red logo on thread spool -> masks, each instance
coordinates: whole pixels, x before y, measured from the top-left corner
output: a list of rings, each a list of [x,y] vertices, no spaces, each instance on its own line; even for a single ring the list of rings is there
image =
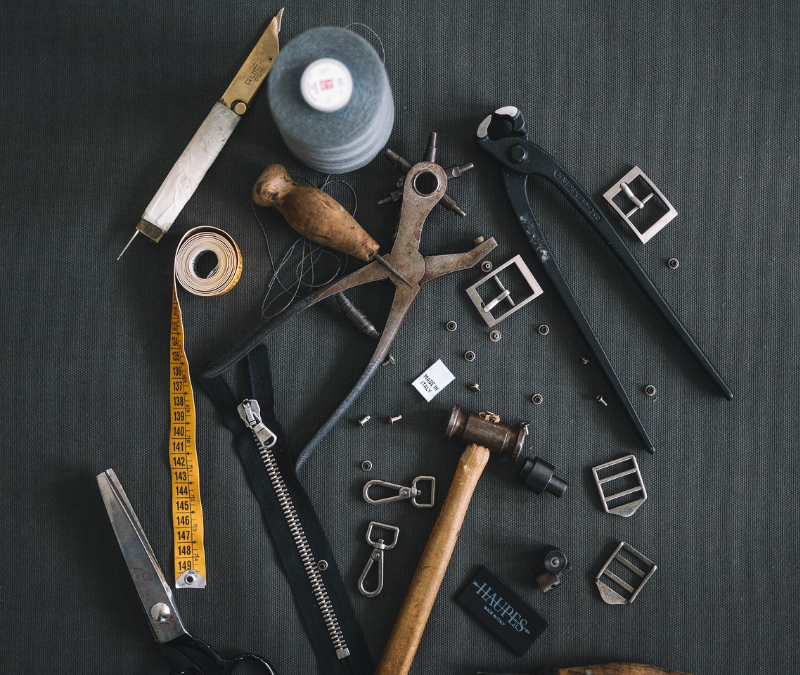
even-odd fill
[[[320,84],[320,89],[323,91],[330,89],[332,89],[334,85],[333,83],[333,79],[327,79],[325,80],[321,80],[319,84]]]

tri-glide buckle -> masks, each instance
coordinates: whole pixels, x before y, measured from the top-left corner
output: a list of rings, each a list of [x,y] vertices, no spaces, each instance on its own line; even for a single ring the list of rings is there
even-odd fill
[[[678,215],[676,210],[643,171],[637,165],[627,173],[611,188],[603,196],[615,211],[630,228],[642,243],[646,243]],[[632,218],[638,211],[644,211],[647,204],[654,198],[657,198],[655,203],[660,203],[662,214],[652,225],[642,230],[633,223]],[[632,186],[640,182],[651,191],[641,197],[636,195]],[[621,193],[625,196],[621,201],[627,201],[634,207],[626,211],[615,200]]]

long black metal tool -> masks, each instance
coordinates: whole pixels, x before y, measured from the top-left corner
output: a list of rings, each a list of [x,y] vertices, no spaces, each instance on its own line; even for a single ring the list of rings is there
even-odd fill
[[[522,114],[515,106],[507,106],[498,109],[482,121],[475,135],[476,145],[500,162],[507,192],[518,220],[554,287],[587,343],[592,353],[648,451],[654,454],[655,448],[601,345],[566,282],[531,208],[526,189],[528,176],[540,176],[555,186],[578,211],[611,250],[623,266],[710,377],[728,399],[733,399],[733,393],[680,321],[606,218],[590,197],[570,175],[543,149],[527,139],[527,128]]]

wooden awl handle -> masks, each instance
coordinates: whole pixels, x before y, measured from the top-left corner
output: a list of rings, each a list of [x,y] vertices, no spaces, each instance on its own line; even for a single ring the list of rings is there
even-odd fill
[[[376,671],[375,675],[406,675],[410,668],[452,554],[473,493],[490,455],[489,449],[475,444],[469,444],[461,456],[450,489],[423,552]]]
[[[258,205],[277,208],[284,216],[293,229],[308,239],[365,261],[370,261],[379,248],[378,244],[340,204],[329,195],[314,187],[296,184],[282,165],[274,164],[264,170],[253,187],[252,198]]]

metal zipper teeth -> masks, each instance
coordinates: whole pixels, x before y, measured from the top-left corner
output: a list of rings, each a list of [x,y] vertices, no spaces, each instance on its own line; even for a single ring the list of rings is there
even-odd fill
[[[349,656],[349,650],[340,627],[323,581],[322,576],[316,564],[305,534],[278,467],[272,451],[264,446],[254,433],[261,457],[284,514],[297,549],[300,554],[303,566],[311,584],[313,592],[339,659]]]

